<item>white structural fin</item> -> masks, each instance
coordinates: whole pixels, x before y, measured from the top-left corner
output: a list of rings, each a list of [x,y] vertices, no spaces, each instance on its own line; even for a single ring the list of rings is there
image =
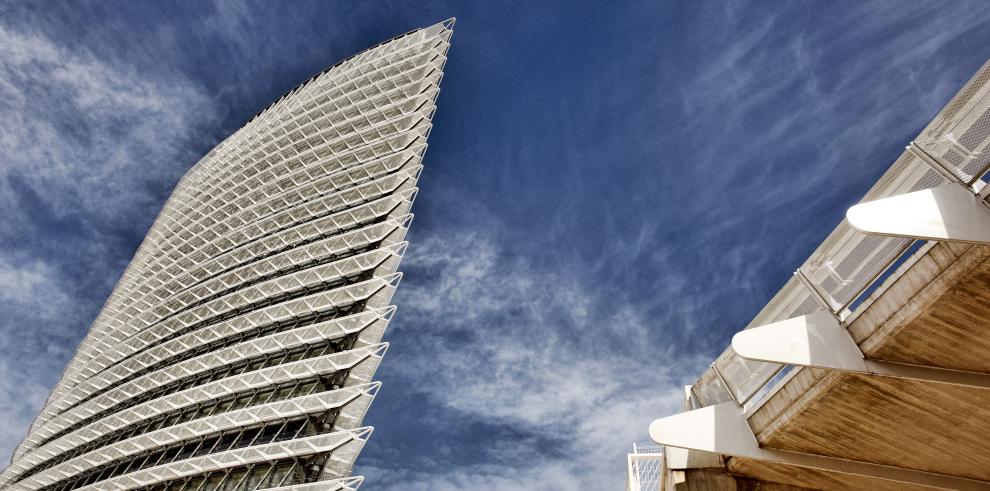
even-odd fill
[[[727,402],[680,413],[653,421],[649,428],[650,437],[657,443],[674,447],[734,456],[761,457],[762,451],[745,418],[743,412],[735,402]]]
[[[738,355],[748,359],[778,363],[866,372],[868,370],[861,351],[845,329],[830,312],[820,311],[815,313],[745,330],[735,334],[732,340],[732,347]]]
[[[969,243],[990,244],[990,211],[979,196],[963,185],[956,183],[950,183],[934,188],[913,192],[855,205],[847,210],[847,219],[851,226],[865,234],[932,240],[965,242]]]
[[[990,374],[916,365],[894,363],[866,358],[847,330],[831,313],[822,311],[738,332],[732,339],[732,349],[740,356],[746,359],[784,364],[796,365],[929,382],[984,388],[990,388]]]

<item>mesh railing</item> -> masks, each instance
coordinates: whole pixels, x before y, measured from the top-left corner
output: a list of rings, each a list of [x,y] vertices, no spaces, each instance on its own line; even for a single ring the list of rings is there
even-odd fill
[[[990,61],[977,72],[860,201],[865,202],[935,187],[951,182],[971,185],[990,170]],[[857,307],[857,303],[910,248],[914,239],[872,236],[857,232],[844,219],[798,269],[795,274],[748,325],[748,329],[826,309],[840,316],[846,316]],[[742,359],[729,346],[692,387],[692,394],[705,406],[732,400],[749,407],[759,403],[782,379],[789,366]]]
[[[653,444],[633,444],[633,452],[627,455],[627,491],[659,491],[663,467],[663,451],[661,446]]]

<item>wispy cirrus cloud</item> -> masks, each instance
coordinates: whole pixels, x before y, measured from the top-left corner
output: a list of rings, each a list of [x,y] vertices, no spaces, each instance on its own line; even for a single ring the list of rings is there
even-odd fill
[[[195,86],[181,79],[168,81],[145,77],[133,67],[100,59],[83,48],[71,48],[57,43],[40,32],[24,31],[12,26],[0,25],[0,106],[5,123],[0,134],[0,149],[7,164],[0,170],[5,188],[0,196],[7,201],[26,191],[33,192],[44,209],[58,218],[77,212],[104,222],[93,226],[118,226],[159,205],[164,191],[199,157],[189,145],[190,135],[214,115],[208,96]],[[142,174],[132,173],[136,159],[141,162]],[[14,206],[11,211],[32,212],[22,206]]]
[[[498,220],[473,204],[468,196],[447,196],[439,200],[469,210],[474,226],[459,228],[440,226],[415,234],[402,269],[407,273],[394,302],[401,306],[388,338],[394,345],[381,369],[388,405],[413,407],[414,398],[430,398],[430,413],[389,411],[390,420],[377,422],[372,414],[369,424],[417,427],[427,432],[484,425],[489,436],[510,431],[514,438],[477,437],[477,444],[460,450],[436,453],[421,460],[411,445],[381,450],[373,437],[358,469],[378,488],[413,490],[606,489],[621,484],[624,456],[634,440],[644,441],[650,420],[678,409],[684,395],[680,384],[689,378],[704,355],[684,349],[674,357],[670,346],[652,344],[650,333],[668,319],[650,319],[641,307],[615,295],[573,266],[539,264],[512,252]],[[658,303],[670,292],[667,285],[657,284]],[[437,435],[434,445],[461,445]]]
[[[522,243],[504,231],[512,228],[483,211],[469,210],[472,225],[457,229],[436,225],[415,238],[404,266],[408,274],[395,300],[401,307],[392,335],[395,344],[382,368],[383,394],[402,392],[387,404],[414,407],[415,397],[432,401],[428,411],[379,423],[432,429],[435,434],[388,437],[395,449],[379,449],[373,438],[359,469],[386,489],[607,489],[622,486],[622,459],[632,440],[644,440],[649,420],[675,411],[682,398],[681,389],[749,319],[739,306],[760,306],[839,221],[845,203],[853,202],[894,159],[899,149],[962,83],[944,76],[939,55],[962,34],[987,22],[990,12],[961,17],[956,8],[931,5],[887,16],[888,4],[858,4],[828,17],[828,22],[790,9],[764,13],[738,3],[704,9],[707,26],[684,40],[700,52],[693,63],[665,73],[660,86],[678,97],[665,97],[664,119],[658,179],[669,176],[661,206],[633,234],[605,201],[601,227],[624,230],[623,237],[607,237],[599,260],[589,263],[572,254],[574,237],[547,215],[545,233]],[[558,178],[578,191],[606,192],[611,175],[585,180],[564,147]],[[652,270],[654,283],[636,283],[651,294],[615,291],[624,272]],[[473,434],[449,437],[442,427],[481,425],[478,435],[515,431],[514,446]],[[411,440],[426,437],[449,450],[420,455]],[[446,196],[436,208],[469,207],[470,195]],[[838,59],[829,39],[839,25],[847,26],[840,40],[847,57]],[[920,40],[912,26],[920,22],[937,34]],[[605,94],[618,106],[637,95]],[[595,101],[581,103],[589,113],[606,113]],[[893,77],[908,77],[910,84],[883,83]],[[451,441],[458,438],[484,444],[465,447]],[[615,209],[628,204],[616,197]]]
[[[843,218],[845,209],[859,199],[904,148],[990,54],[975,43],[964,53],[957,49],[990,21],[990,11],[965,3],[922,3],[905,10],[894,2],[812,3],[782,7],[735,1],[717,4],[698,4],[690,8],[690,22],[704,22],[705,28],[686,32],[681,42],[660,48],[665,55],[687,57],[693,61],[662,72],[661,89],[675,95],[665,98],[669,134],[663,137],[670,152],[659,156],[685,185],[671,187],[674,205],[659,212],[673,223],[692,222],[672,239],[690,245],[707,267],[697,280],[762,303]]]
[[[86,47],[61,44],[39,31],[0,21],[0,159],[0,293],[0,429],[0,461],[5,463],[65,365],[136,244],[127,234],[137,224],[149,226],[170,186],[197,158],[190,142],[215,113],[208,96],[186,79],[152,79],[126,64],[96,57]]]
[[[977,3],[920,2],[907,9],[894,2],[807,2],[785,6],[748,3],[591,4],[539,2],[523,5],[376,2],[373,7],[319,2],[285,5],[220,2],[212,4],[103,3],[22,23],[0,14],[0,328],[0,460],[21,436],[177,178],[210,147],[208,136],[238,127],[248,115],[315,71],[380,39],[454,15],[460,18],[448,65],[402,287],[394,301],[401,307],[388,339],[394,343],[377,377],[386,383],[367,421],[379,427],[358,463],[370,487],[410,490],[607,489],[622,485],[623,455],[654,418],[676,410],[682,390],[785,279],[916,132],[985,58],[987,16]]]

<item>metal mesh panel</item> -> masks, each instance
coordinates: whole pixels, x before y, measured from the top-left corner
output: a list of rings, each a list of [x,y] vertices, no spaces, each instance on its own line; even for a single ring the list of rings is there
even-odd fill
[[[744,359],[735,354],[730,347],[729,354],[716,360],[715,367],[725,380],[737,402],[742,402],[747,400],[754,394],[781,369],[782,365]]]
[[[643,445],[634,443],[633,452],[627,455],[628,474],[627,479],[627,491],[659,491],[662,476],[663,460],[663,454],[662,447],[652,444]]]
[[[716,360],[712,366],[692,388],[704,406],[733,399],[741,403],[748,400],[755,394],[782,369],[783,365],[742,359],[729,346]],[[808,314],[820,309],[811,294],[793,277],[750,323],[746,329],[798,316]]]
[[[750,323],[747,328],[755,327],[811,313],[823,309],[815,299],[815,294],[828,304],[831,311],[840,312],[849,307],[855,299],[910,247],[912,239],[869,236],[856,232],[844,219],[803,264],[799,270],[809,281],[815,292],[810,291],[793,277]],[[744,403],[761,391],[766,392],[766,385],[778,375],[784,367],[777,364],[744,360],[737,356],[730,347],[714,362],[714,367],[737,402]],[[947,180],[910,152],[905,152],[862,200],[868,201],[943,185]]]
[[[855,231],[844,219],[807,260],[800,269],[835,312],[840,312],[849,306],[869,284],[886,270],[912,243],[912,239],[871,236],[865,235]],[[934,187],[944,184],[947,180],[910,152],[904,152],[862,201],[869,201]]]
[[[949,165],[952,171],[964,182],[969,182],[983,174],[990,166],[990,99],[988,95],[990,91],[990,62],[982,67],[918,137],[917,144],[932,156]]]
[[[336,413],[333,409],[352,402],[363,396],[373,397],[376,387],[368,387],[370,393],[352,389],[324,392],[254,406],[193,420],[134,437],[102,447],[56,466],[42,476],[21,481],[22,485],[42,484],[47,485],[76,476],[82,471],[87,476],[94,474],[107,474],[93,479],[98,480],[138,470],[143,466],[160,465],[162,460],[173,461],[224,450],[296,438],[318,432],[322,421],[332,422]],[[70,489],[82,485],[87,479],[82,477],[59,485],[56,489]],[[277,396],[279,391],[272,391],[267,395],[269,399]]]
[[[331,67],[282,97],[213,149],[179,181],[10,463],[0,475],[0,487],[11,485],[19,489],[314,489],[308,483],[318,481],[320,489],[354,489],[362,480],[348,477],[369,430],[359,428],[377,387],[372,378],[387,345],[380,341],[395,308],[388,305],[401,276],[396,271],[405,249],[405,238],[453,25],[452,20],[394,38]],[[233,443],[205,449],[198,443],[231,437]],[[294,479],[267,479],[287,465]],[[343,401],[340,394],[362,394]]]

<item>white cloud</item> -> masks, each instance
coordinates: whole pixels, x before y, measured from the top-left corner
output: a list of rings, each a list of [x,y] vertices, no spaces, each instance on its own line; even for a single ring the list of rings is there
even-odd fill
[[[1,351],[5,356],[0,356],[0,449],[0,468],[9,458],[9,452],[24,435],[28,424],[41,406],[50,390],[32,368],[39,366],[38,361],[51,357],[66,356],[66,347],[54,343],[29,346],[18,346],[18,341],[28,337],[30,329],[43,329],[60,322],[72,314],[73,301],[60,286],[57,273],[44,263],[37,260],[16,266],[0,255],[0,309],[7,315],[0,327],[0,337],[7,348]],[[23,349],[28,352],[10,353],[12,345],[14,350]],[[47,369],[59,369],[55,365]],[[28,317],[30,322],[22,324]]]
[[[0,467],[6,462],[88,327],[90,320],[123,266],[118,249],[135,224],[150,223],[167,188],[198,158],[192,144],[216,112],[205,92],[181,76],[167,80],[144,74],[127,65],[95,56],[84,47],[62,44],[42,33],[0,22],[0,210],[0,340]]]
[[[19,265],[13,264],[4,257],[0,257],[0,285],[5,285],[0,291],[0,305],[19,311],[30,312],[40,320],[49,321],[59,321],[57,314],[67,311],[66,306],[71,300],[58,283],[57,273],[48,265],[38,260]]]
[[[207,94],[181,77],[165,80],[147,76],[128,66],[100,59],[82,48],[68,48],[41,34],[0,25],[0,108],[4,121],[0,131],[0,154],[5,159],[0,171],[0,197],[12,212],[24,208],[13,201],[18,195],[12,187],[27,186],[56,217],[80,211],[111,224],[127,223],[134,211],[147,211],[157,205],[163,187],[181,175],[197,158],[190,150],[190,136],[215,114]]]
[[[618,488],[624,480],[624,458],[634,440],[645,441],[649,421],[677,410],[683,397],[678,382],[699,363],[698,354],[687,352],[670,357],[666,347],[654,345],[648,331],[660,328],[665,319],[645,319],[641,306],[617,299],[580,276],[574,265],[561,272],[507,256],[497,231],[500,227],[482,218],[474,230],[439,229],[424,237],[418,234],[403,265],[408,274],[395,299],[401,310],[392,328],[407,331],[389,355],[386,366],[402,367],[381,377],[388,384],[415,385],[437,403],[458,414],[458,425],[476,421],[510,426],[537,438],[559,442],[553,454],[541,454],[525,441],[484,441],[479,453],[505,456],[484,463],[455,467],[449,463],[390,460],[386,462],[359,461],[359,472],[367,473],[370,485],[387,489],[422,490],[471,489],[496,491],[521,488],[554,490]],[[471,332],[470,342],[458,342],[457,331]],[[658,296],[669,287],[657,284]]]
[[[545,454],[526,440],[478,441],[489,461],[459,467],[448,465],[449,449],[418,459],[358,463],[372,487],[408,490],[606,489],[621,486],[624,455],[633,440],[643,440],[649,420],[673,412],[680,403],[682,382],[689,381],[708,357],[655,342],[657,329],[676,336],[700,326],[707,332],[692,339],[723,335],[734,327],[704,325],[714,290],[734,288],[743,295],[766,296],[746,278],[761,278],[763,266],[790,252],[768,242],[738,243],[713,255],[699,252],[695,271],[711,271],[712,289],[685,274],[655,239],[660,223],[646,223],[640,235],[611,240],[594,264],[579,264],[565,257],[550,267],[519,258],[498,232],[507,225],[483,218],[464,230],[441,228],[416,236],[404,268],[409,273],[395,301],[402,307],[393,329],[422,339],[393,347],[382,371],[392,373],[385,386],[421,387],[427,398],[464,419],[517,427],[532,438],[555,442],[559,447]],[[168,186],[198,158],[190,144],[218,112],[209,94],[182,76],[161,79],[26,28],[0,23],[0,310],[0,462],[4,462],[38,408],[102,300],[82,299],[81,277],[68,274],[60,263],[85,264],[89,285],[110,283],[123,266],[119,255],[108,252],[108,230],[151,221]],[[675,73],[663,88],[683,94],[673,126],[684,133],[657,138],[694,160],[669,165],[704,174],[699,195],[678,204],[678,213],[704,230],[705,246],[723,230],[754,218],[731,197],[738,192],[784,206],[822,194],[836,173],[829,166],[845,165],[853,178],[876,170],[842,153],[858,141],[906,129],[921,107],[935,111],[958,85],[944,78],[935,89],[917,81],[916,74],[941,72],[948,62],[931,57],[938,47],[987,21],[979,12],[960,16],[898,8],[869,15],[861,10],[838,11],[829,22],[849,25],[848,33],[890,32],[898,36],[864,49],[862,44],[835,51],[813,26],[783,49],[767,49],[775,34],[804,26],[784,26],[772,14],[749,26],[738,4],[705,19],[719,26],[703,33],[722,32],[730,49],[695,64],[700,71]],[[653,304],[636,303],[587,276],[619,265],[616,256],[635,257],[657,274]],[[236,3],[221,2],[218,15],[206,22],[255,57],[284,60],[291,45],[270,42],[260,54],[250,42],[254,24],[267,22]],[[560,141],[562,178],[584,164],[575,140]],[[820,141],[821,166],[814,168],[781,156]],[[868,84],[880,70],[900,72],[913,83],[899,90]],[[743,131],[750,144],[727,152],[720,146],[720,132]],[[786,115],[769,125],[754,127],[747,118],[767,111]],[[552,249],[556,223],[541,216],[549,233],[533,242]],[[856,53],[837,70],[825,57],[836,52]],[[598,182],[580,180],[574,197],[593,192]],[[926,16],[926,34],[902,27]],[[801,111],[784,112],[774,104],[793,103],[798,93]],[[66,226],[85,229],[75,236],[50,229]],[[801,178],[784,174],[788,167],[801,165]],[[840,118],[835,111],[852,103],[860,105]],[[39,241],[48,241],[45,251],[28,250]],[[761,166],[733,165],[733,161],[761,161]],[[527,153],[530,145],[522,138],[513,143]],[[831,81],[818,77],[825,71],[840,77]],[[941,3],[936,9],[969,8]],[[695,127],[706,120],[720,127]],[[507,165],[504,179],[516,179]]]
[[[49,394],[50,388],[40,383],[34,373],[13,364],[4,357],[0,357],[0,413],[0,444],[4,447],[4,452],[1,456],[0,467],[5,467],[13,448],[24,436],[28,425]]]

